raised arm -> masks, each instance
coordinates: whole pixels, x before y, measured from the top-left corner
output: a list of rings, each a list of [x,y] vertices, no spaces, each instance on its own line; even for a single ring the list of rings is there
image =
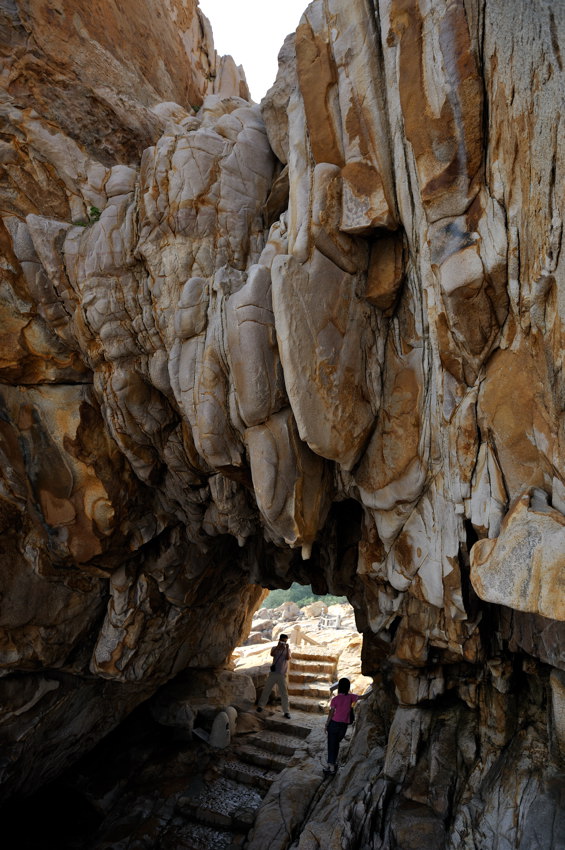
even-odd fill
[[[358,695],[358,701],[360,700],[365,699],[370,696],[373,692],[373,689],[371,685],[369,689],[370,690],[365,691],[362,695]]]

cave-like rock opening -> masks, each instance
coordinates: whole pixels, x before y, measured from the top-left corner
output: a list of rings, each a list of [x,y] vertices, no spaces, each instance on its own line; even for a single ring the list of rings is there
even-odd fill
[[[193,0],[110,2],[0,2],[0,790],[7,818],[31,805],[55,816],[66,786],[72,817],[93,824],[112,808],[107,761],[123,747],[124,772],[138,781],[125,824],[119,814],[93,849],[133,847],[135,822],[155,827],[143,840],[163,850],[190,850],[193,798],[178,789],[191,770],[196,784],[210,769],[216,797],[228,796],[227,776],[214,776],[205,742],[178,739],[200,712],[202,736],[239,681],[228,661],[247,633],[265,589],[309,584],[315,592],[348,596],[362,640],[362,673],[374,681],[331,789],[323,784],[315,729],[297,741],[268,790],[248,840],[249,850],[306,850],[339,844],[342,850],[472,850],[562,848],[565,751],[563,369],[564,72],[560,46],[565,39],[563,7],[540,0],[313,0],[280,51],[278,76],[261,105],[251,102],[242,70],[215,52],[209,26]],[[229,825],[241,836],[249,830],[251,803],[234,795]],[[84,792],[79,770],[102,762],[99,791]],[[162,750],[171,753],[171,778],[162,783]],[[69,814],[68,842],[79,841]]]

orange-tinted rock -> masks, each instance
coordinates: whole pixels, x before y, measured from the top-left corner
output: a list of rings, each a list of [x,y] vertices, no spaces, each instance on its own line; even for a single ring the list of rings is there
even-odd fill
[[[281,812],[301,824],[300,847],[395,845],[420,850],[443,846],[477,850],[503,834],[509,848],[554,845],[559,820],[551,783],[562,760],[562,678],[545,667],[565,668],[559,627],[565,485],[562,423],[564,126],[563,114],[565,17],[558,5],[460,0],[314,0],[281,56],[281,74],[260,108],[248,102],[242,76],[232,60],[215,56],[208,26],[189,0],[117,6],[112,0],[14,3],[1,7],[3,57],[0,157],[0,525],[2,536],[1,726],[8,739],[2,779],[9,791],[32,792],[177,672],[224,665],[265,588],[300,582],[351,597],[365,642],[365,668],[378,679],[378,699],[366,703],[341,772],[327,792],[320,787],[319,746],[288,801],[283,774],[252,840],[290,843]]]
[[[391,314],[404,279],[404,265],[403,261],[404,251],[402,238],[397,235],[388,235],[375,240],[371,246],[371,250],[367,275],[367,283],[365,297],[368,301],[387,315]]]
[[[563,555],[563,543],[565,536],[565,515],[549,506],[547,496],[543,491],[534,490],[523,495],[511,508],[504,518],[497,538],[478,541],[471,550],[471,580],[476,591],[481,598],[520,611],[526,611],[560,621],[565,620],[565,565]]]
[[[329,35],[322,5],[318,0],[305,13],[297,30],[295,40],[297,74],[306,114],[306,118],[313,158],[316,163],[325,162],[340,166],[344,164],[344,160],[337,94],[338,72],[331,52]]]
[[[12,68],[6,91],[23,107],[32,107],[43,117],[109,161],[130,161],[157,138],[162,125],[151,108],[163,101],[177,102],[185,109],[200,106],[204,95],[213,92],[216,81],[221,82],[221,63],[214,50],[208,25],[194,1],[175,4],[174,14],[164,13],[155,0],[142,0],[141,4],[116,3],[111,0],[96,4],[79,0],[59,0],[54,4],[41,0],[32,4],[16,3],[11,28],[3,28],[5,45],[12,48]],[[244,79],[239,76],[229,94],[248,95]],[[17,43],[11,45],[8,39],[15,34]],[[52,67],[57,67],[57,77],[52,74]]]
[[[518,495],[526,486],[537,486],[550,490],[552,478],[551,464],[554,457],[557,428],[555,409],[548,379],[546,362],[534,348],[522,346],[516,350],[509,349],[497,351],[489,362],[479,395],[478,421],[483,434],[490,435],[496,450],[497,459],[509,496]]]
[[[275,414],[262,424],[248,429],[245,433],[246,444],[249,452],[251,473],[258,506],[270,531],[289,545],[302,548],[303,557],[309,558],[312,545],[324,523],[331,499],[331,487],[328,467],[324,460],[314,453],[299,438],[291,411],[287,408]]]
[[[363,495],[363,502],[370,507],[390,514],[390,520],[382,520],[389,528],[381,528],[381,537],[394,538],[402,524],[403,518],[417,500],[422,490],[426,475],[425,457],[421,443],[422,435],[424,392],[423,330],[420,324],[417,298],[409,288],[394,320],[395,333],[389,335],[383,354],[383,382],[380,407],[375,430],[355,473],[355,479]]]
[[[277,257],[273,264],[273,303],[277,333],[287,392],[301,437],[317,454],[350,467],[359,456],[374,424],[373,390],[370,377],[364,371],[365,358],[373,346],[370,330],[369,308],[354,294],[355,278],[340,269],[319,252],[315,252],[312,262],[302,267],[292,256]],[[365,329],[361,340],[350,333],[353,327]]]
[[[435,8],[427,8],[417,0],[391,0],[387,5],[389,31],[388,42],[398,53],[398,84],[406,137],[413,150],[422,200],[429,220],[433,221],[445,215],[463,213],[474,193],[473,183],[482,163],[482,87],[471,45],[470,35],[463,1],[459,0],[448,5],[442,3],[434,4]],[[426,57],[434,50],[439,54],[440,61],[429,62]]]
[[[343,271],[354,274],[363,262],[363,257],[355,240],[341,233],[340,228],[343,187],[343,183],[340,170],[337,166],[327,163],[318,163],[314,169],[313,175],[312,192],[313,201],[312,210],[312,236],[316,248]]]

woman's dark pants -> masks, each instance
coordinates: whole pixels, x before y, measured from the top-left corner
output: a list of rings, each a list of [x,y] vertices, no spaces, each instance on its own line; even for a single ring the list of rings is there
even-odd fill
[[[346,733],[348,724],[331,720],[328,725],[328,737],[327,741],[328,745],[328,763],[334,765],[336,764],[340,744]]]

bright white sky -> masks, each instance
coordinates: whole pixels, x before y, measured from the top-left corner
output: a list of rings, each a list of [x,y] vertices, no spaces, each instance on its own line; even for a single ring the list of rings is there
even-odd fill
[[[277,69],[277,56],[285,38],[289,33],[295,31],[303,12],[311,0],[236,0],[199,0],[200,7],[210,22],[213,30],[215,48],[219,55],[231,54],[238,65],[243,65],[252,98],[258,103],[275,80]]]

